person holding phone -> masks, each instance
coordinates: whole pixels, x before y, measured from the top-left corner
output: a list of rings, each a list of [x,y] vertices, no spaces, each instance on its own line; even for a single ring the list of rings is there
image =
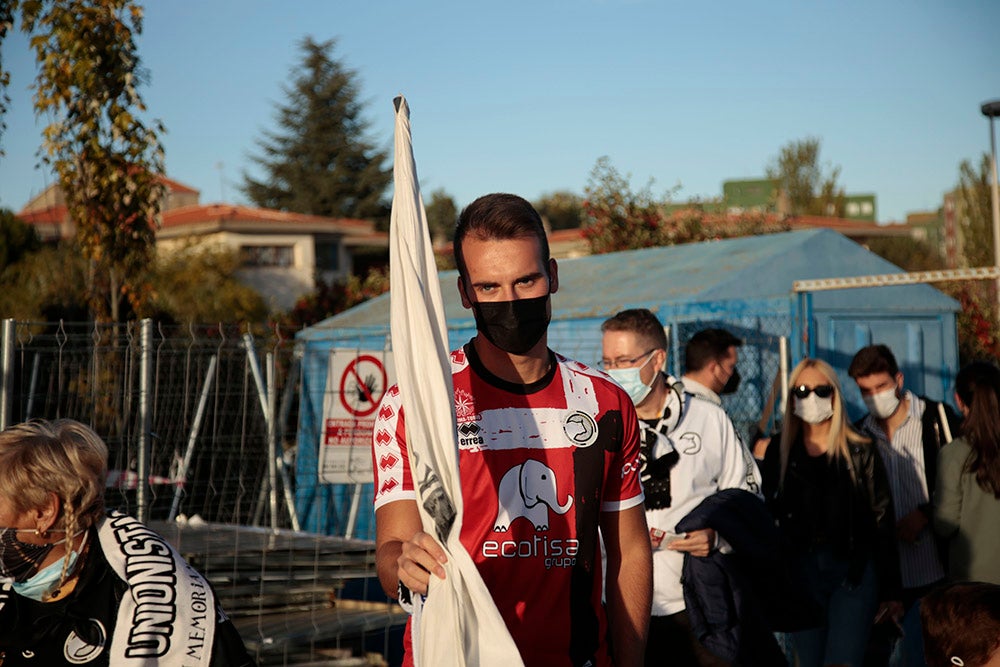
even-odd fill
[[[696,630],[697,615],[689,612],[682,577],[686,557],[704,559],[733,551],[720,533],[709,527],[680,531],[676,526],[707,499],[724,490],[739,489],[753,495],[766,520],[766,510],[760,501],[760,478],[757,466],[722,407],[707,399],[687,391],[685,385],[666,372],[668,346],[663,325],[649,309],[627,309],[602,322],[602,367],[628,394],[635,405],[641,436],[638,466],[643,487],[653,563],[652,614],[644,664],[648,666],[668,664],[720,667],[734,662],[710,649]],[[758,657],[757,665],[775,664]],[[768,647],[780,655],[777,644]]]
[[[824,625],[792,633],[792,641],[801,667],[841,664],[861,667],[873,621],[879,611],[889,620],[900,617],[898,560],[896,554],[891,493],[882,460],[870,440],[853,431],[847,420],[840,387],[833,369],[821,360],[806,358],[797,365],[790,376],[791,393],[785,407],[784,428],[767,449],[761,468],[764,496],[780,528],[805,573],[810,595],[827,611]]]

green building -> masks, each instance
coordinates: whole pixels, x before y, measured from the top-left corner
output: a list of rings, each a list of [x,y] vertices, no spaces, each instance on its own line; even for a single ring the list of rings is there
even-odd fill
[[[844,211],[844,217],[848,219],[865,221],[876,222],[876,194],[853,194],[845,196]]]
[[[723,182],[723,198],[727,211],[732,213],[747,212],[778,212],[779,191],[778,182],[772,179],[764,179],[751,179],[729,180]]]

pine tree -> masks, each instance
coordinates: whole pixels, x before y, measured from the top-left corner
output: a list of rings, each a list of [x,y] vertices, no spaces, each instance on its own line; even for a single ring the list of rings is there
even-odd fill
[[[301,44],[303,58],[300,68],[292,70],[292,84],[283,89],[288,99],[286,104],[277,106],[278,132],[265,131],[263,139],[256,141],[262,154],[251,158],[265,171],[266,177],[259,181],[244,173],[243,193],[257,206],[293,212],[325,216],[383,220],[387,218],[388,208],[384,195],[391,176],[390,171],[381,167],[387,156],[376,149],[363,137],[368,127],[362,116],[355,73],[331,56],[335,41],[317,43],[307,37]]]

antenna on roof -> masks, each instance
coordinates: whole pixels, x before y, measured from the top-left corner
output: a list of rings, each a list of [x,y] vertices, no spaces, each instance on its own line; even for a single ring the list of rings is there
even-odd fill
[[[220,203],[225,203],[226,201],[225,185],[224,172],[224,164],[221,160],[215,163],[215,168],[219,171],[220,189]]]

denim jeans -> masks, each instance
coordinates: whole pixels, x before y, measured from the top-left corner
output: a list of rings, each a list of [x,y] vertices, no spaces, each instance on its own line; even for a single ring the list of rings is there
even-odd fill
[[[872,564],[868,562],[860,582],[856,584],[847,580],[849,563],[836,557],[830,549],[816,549],[804,555],[803,566],[810,592],[826,611],[827,622],[821,627],[793,633],[792,638],[800,667],[821,667],[825,665],[844,664],[853,667],[862,667],[873,618],[877,608],[876,578]]]

